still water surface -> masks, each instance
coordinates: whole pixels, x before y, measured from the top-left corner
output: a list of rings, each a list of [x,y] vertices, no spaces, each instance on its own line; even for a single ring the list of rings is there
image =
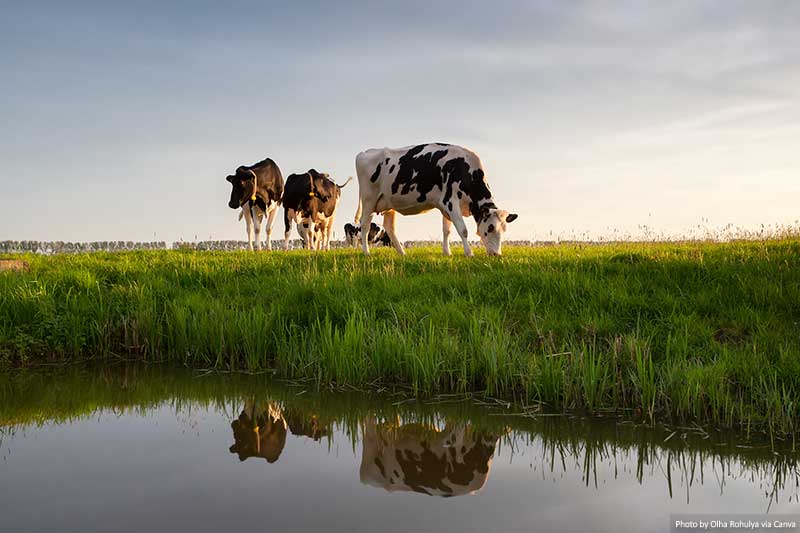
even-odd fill
[[[798,457],[789,449],[690,428],[648,428],[612,420],[511,415],[498,404],[442,398],[420,403],[395,394],[318,393],[306,387],[241,376],[205,376],[160,368],[123,367],[103,370],[77,369],[0,377],[0,531],[381,531],[669,531],[669,513],[720,512],[784,514],[798,512]]]

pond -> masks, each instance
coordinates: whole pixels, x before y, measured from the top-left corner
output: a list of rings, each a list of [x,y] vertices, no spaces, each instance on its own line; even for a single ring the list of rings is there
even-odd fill
[[[208,374],[150,366],[121,366],[16,372],[0,376],[0,531],[344,531],[669,531],[671,513],[754,513],[778,516],[800,512],[798,463],[793,444],[708,431],[694,425],[654,427],[619,420],[518,412],[491,398],[448,396],[417,400],[400,391],[317,392],[312,384],[282,382],[260,376]]]

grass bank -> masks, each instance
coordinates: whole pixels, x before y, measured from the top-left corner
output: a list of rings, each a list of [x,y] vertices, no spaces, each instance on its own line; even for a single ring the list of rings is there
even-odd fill
[[[370,259],[348,249],[325,253],[230,253],[165,251],[44,257],[16,256],[30,262],[29,272],[0,274],[0,358],[10,365],[73,361],[77,359],[127,357],[174,362],[189,366],[247,370],[273,369],[282,376],[356,385],[404,383],[419,392],[480,391],[529,403],[538,401],[554,409],[631,410],[636,416],[702,420],[720,426],[794,433],[800,416],[800,239],[753,242],[582,246],[576,245],[506,249],[502,258],[443,258],[437,249],[414,249],[403,259],[390,250],[378,250]]]

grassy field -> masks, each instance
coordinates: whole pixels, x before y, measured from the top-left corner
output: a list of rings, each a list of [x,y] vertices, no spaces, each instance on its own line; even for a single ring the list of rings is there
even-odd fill
[[[8,366],[120,357],[174,362],[192,367],[249,370],[273,369],[281,376],[350,385],[404,384],[421,393],[474,390],[527,403],[539,402],[554,410],[631,410],[632,417],[694,419],[717,425],[783,434],[796,432],[800,407],[800,239],[753,242],[579,246],[575,245],[505,249],[503,258],[443,258],[438,249],[414,249],[403,259],[390,250],[378,250],[369,259],[350,249],[326,253],[227,253],[164,251],[21,258],[31,262],[28,273],[0,273],[0,357]]]

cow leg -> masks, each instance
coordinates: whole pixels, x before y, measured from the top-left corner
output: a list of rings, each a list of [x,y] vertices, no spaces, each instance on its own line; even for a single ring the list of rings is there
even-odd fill
[[[396,235],[394,224],[395,224],[396,211],[391,210],[384,212],[384,229],[389,236],[394,247],[400,255],[406,255],[403,247]],[[370,228],[369,224],[363,227]]]
[[[259,212],[258,208],[254,208],[253,210],[255,214],[254,221],[253,219],[255,234],[256,248],[259,252],[262,249],[261,244],[261,239],[260,235],[261,231],[261,227],[263,219],[263,213]]]
[[[372,221],[373,214],[371,209],[363,209],[361,217],[361,229],[360,233],[362,249],[365,255],[370,255],[368,239],[365,237],[365,233],[363,228],[369,228]]]
[[[451,254],[449,242],[449,238],[451,229],[451,221],[447,216],[443,215],[442,220],[443,242],[443,252],[445,256],[450,256]]]
[[[246,228],[248,239],[248,249],[253,252],[253,228],[251,211],[249,206],[243,208],[243,213],[246,224]]]
[[[294,217],[294,210],[285,208],[284,211],[285,236],[284,239],[284,250],[288,252],[289,246],[289,237],[291,229],[292,224],[292,220]],[[292,212],[290,217],[290,211]]]
[[[271,240],[272,228],[277,211],[277,204],[273,203],[270,210],[267,218],[266,229],[266,246],[267,250],[272,251]]]
[[[324,246],[325,250],[330,250],[330,241],[332,230],[334,224],[335,212],[327,219],[323,228],[324,236]]]
[[[315,230],[311,228],[311,222],[307,219],[302,219],[298,224],[298,232],[300,233],[303,244],[304,249],[310,250],[313,249],[314,240],[314,236]]]
[[[468,228],[461,212],[457,211],[453,211],[450,215],[453,223],[462,240],[465,256],[469,257],[474,256],[470,245],[468,241]]]

